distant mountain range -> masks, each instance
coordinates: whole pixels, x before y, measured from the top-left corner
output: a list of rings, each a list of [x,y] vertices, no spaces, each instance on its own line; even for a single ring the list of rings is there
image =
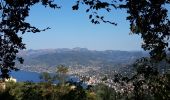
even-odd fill
[[[137,59],[141,57],[147,56],[147,54],[146,52],[138,51],[125,51],[111,50],[99,51],[93,50],[89,50],[85,48],[76,48],[70,49],[64,48],[62,49],[48,49],[34,50],[30,50],[20,51],[20,53],[18,55],[24,58],[24,64],[19,66],[27,65],[32,66],[52,67],[54,67],[60,64],[62,64],[70,66],[78,65],[89,66],[113,66],[116,64],[130,64],[134,62]]]

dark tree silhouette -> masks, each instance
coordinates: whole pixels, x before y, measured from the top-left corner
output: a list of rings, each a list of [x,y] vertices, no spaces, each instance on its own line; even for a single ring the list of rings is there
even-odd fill
[[[130,29],[132,33],[132,34],[136,34],[140,35],[143,40],[142,48],[145,50],[149,50],[150,52],[151,58],[153,58],[158,61],[162,60],[162,59],[166,58],[168,49],[170,50],[170,47],[168,46],[169,42],[170,30],[170,21],[168,17],[168,10],[166,7],[170,5],[170,0],[77,0],[76,4],[72,7],[74,11],[75,10],[79,10],[78,9],[81,4],[86,5],[87,5],[88,8],[87,8],[86,12],[90,12],[89,17],[90,20],[91,18],[91,22],[95,24],[99,24],[100,22],[109,23],[114,25],[118,25],[114,22],[104,20],[104,16],[99,16],[98,11],[99,10],[105,10],[108,12],[112,12],[113,9],[126,9],[128,14],[127,18],[130,22]]]
[[[142,48],[144,48],[144,50],[148,50],[152,51],[150,53],[151,57],[155,59],[156,60],[161,60],[166,57],[166,52],[168,48],[169,50],[168,43],[168,42],[170,34],[170,21],[168,18],[168,9],[165,8],[165,4],[169,4],[170,2],[169,0],[140,0],[140,2],[138,2],[135,0],[127,0],[126,8],[128,9],[128,13],[131,14],[126,18],[130,21],[131,25],[131,31],[136,34],[141,34],[141,36],[143,39],[144,43],[142,44]]]
[[[32,6],[39,3],[43,3],[41,4],[46,7],[47,6],[51,8],[60,8],[55,4],[54,4],[52,0],[1,0],[0,3],[0,66],[2,74],[1,75],[2,78],[8,78],[9,76],[8,74],[10,70],[17,70],[15,66],[14,68],[15,62],[15,60],[17,60],[21,63],[23,63],[23,59],[15,56],[17,54],[19,50],[25,49],[25,45],[22,41],[22,34],[26,33],[27,32],[31,32],[35,33],[37,32],[44,31],[50,28],[48,28],[41,30],[33,26],[29,23],[25,21],[25,18],[29,16],[29,11]]]
[[[133,94],[134,92],[134,100],[156,99],[161,100],[169,100],[170,97],[169,94],[170,89],[169,84],[170,80],[169,79],[169,73],[165,71],[165,74],[159,72],[158,67],[159,69],[159,67],[158,63],[165,62],[163,61],[170,63],[169,53],[170,49],[169,43],[170,31],[170,17],[168,16],[169,12],[168,11],[168,7],[170,4],[170,0],[77,0],[76,5],[73,6],[73,10],[78,10],[81,4],[82,5],[87,5],[87,8],[88,7],[86,12],[90,13],[88,18],[92,20],[90,21],[95,24],[99,24],[100,22],[109,23],[114,25],[118,25],[115,23],[110,21],[106,21],[104,16],[99,16],[99,10],[105,10],[108,12],[112,12],[113,9],[124,9],[127,11],[128,17],[127,15],[127,20],[129,20],[130,24],[130,29],[132,34],[136,34],[140,35],[143,40],[142,47],[145,50],[149,51],[150,55],[150,58],[142,58],[137,61],[134,65],[136,69],[136,71],[133,77],[131,78],[124,77],[120,75],[116,75],[115,78],[115,82],[121,83],[121,81],[126,82],[130,81],[133,83],[134,89]],[[164,63],[161,67],[165,66]]]

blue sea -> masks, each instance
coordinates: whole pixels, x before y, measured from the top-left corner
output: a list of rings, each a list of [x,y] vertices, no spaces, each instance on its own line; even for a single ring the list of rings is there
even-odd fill
[[[16,79],[17,79],[18,82],[30,81],[35,82],[40,82],[41,81],[39,77],[40,75],[40,73],[26,71],[20,70],[18,71],[13,71],[10,73],[10,77],[11,76]]]
[[[41,73],[33,72],[26,71],[20,70],[18,71],[13,71],[10,73],[10,77],[11,76],[16,79],[17,79],[18,82],[32,81],[33,82],[40,82],[41,81],[40,78],[39,79]],[[78,82],[79,80],[80,79],[74,76],[69,76],[68,80],[73,80],[71,81]]]
[[[11,76],[16,79],[17,79],[17,82],[24,82],[29,81],[34,82],[38,83],[36,82],[41,82],[40,78],[39,78],[41,73],[33,72],[26,71],[20,70],[18,71],[13,71],[10,73],[10,77]],[[69,80],[73,82],[80,82],[80,79],[77,77],[73,76],[69,76],[68,79]],[[80,84],[84,87],[82,88],[87,88],[88,85],[84,83]]]

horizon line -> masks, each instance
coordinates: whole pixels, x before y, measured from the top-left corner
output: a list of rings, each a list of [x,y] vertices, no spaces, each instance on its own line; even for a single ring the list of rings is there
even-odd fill
[[[110,51],[108,50],[113,51],[127,51],[131,52],[135,51],[139,51],[148,52],[142,49],[142,48],[139,50],[128,50],[114,49],[106,49],[102,50],[96,49],[91,49],[83,47],[77,47],[71,48],[67,47],[69,48],[64,47],[62,48],[36,48],[38,49],[33,48],[29,48],[27,49],[27,48],[23,50],[20,51],[25,51],[26,49],[26,51],[31,50],[51,50],[64,49],[68,49],[72,50],[79,49],[85,49],[91,51]]]

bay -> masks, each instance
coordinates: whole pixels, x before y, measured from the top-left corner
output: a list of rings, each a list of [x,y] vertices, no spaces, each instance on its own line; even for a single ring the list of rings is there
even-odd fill
[[[13,71],[10,73],[10,77],[11,76],[17,80],[17,82],[24,82],[28,81],[35,82],[36,83],[41,82],[40,78],[39,78],[41,73],[27,71],[21,70],[17,71]],[[80,79],[77,77],[73,76],[69,76],[68,78],[68,82],[70,79],[70,81],[75,82],[80,82]],[[87,88],[88,85],[86,83],[82,83],[81,85],[83,88]],[[57,80],[56,82],[58,83]]]
[[[11,76],[16,79],[17,79],[18,82],[32,81],[33,82],[40,82],[41,81],[39,77],[40,77],[41,73],[27,71],[21,70],[17,71],[13,71],[10,73],[10,77]],[[79,80],[77,77],[73,76],[69,76],[68,80],[71,80],[75,82],[78,82]]]
[[[41,74],[36,72],[32,72],[21,70],[17,71],[13,71],[10,73],[10,77],[11,76],[16,79],[17,79],[17,82],[22,82],[29,81],[36,82],[40,82],[41,81],[39,77],[40,75]]]

